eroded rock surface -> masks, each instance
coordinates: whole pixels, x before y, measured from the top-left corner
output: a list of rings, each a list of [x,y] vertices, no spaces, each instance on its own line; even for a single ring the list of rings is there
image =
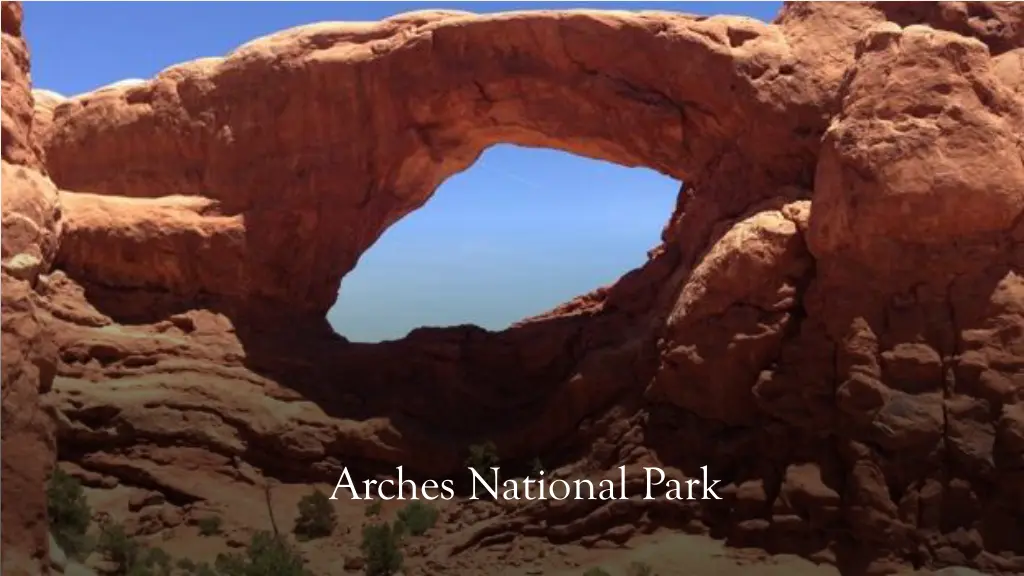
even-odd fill
[[[722,481],[722,502],[580,502],[491,508],[453,519],[461,527],[428,560],[470,575],[466,555],[519,538],[613,546],[665,526],[837,564],[846,574],[893,573],[902,567],[970,566],[992,574],[1024,572],[1024,68],[1024,4],[954,3],[788,4],[774,23],[649,12],[412,13],[373,24],[318,23],[257,39],[227,56],[174,66],[154,77],[67,99],[41,94],[34,113],[8,107],[8,4],[4,11],[4,230],[7,267],[9,205],[27,216],[9,252],[34,256],[29,282],[4,284],[5,480],[7,468],[7,306],[29,306],[60,354],[52,393],[63,463],[115,508],[143,534],[182,529],[212,505],[244,525],[274,486],[334,485],[342,464],[368,476],[403,464],[412,475],[445,476],[461,468],[467,445],[493,439],[512,473],[538,458],[567,474],[596,476],[626,464],[634,488],[642,465],[660,464],[677,476],[699,477],[705,465]],[[402,340],[375,345],[352,344],[332,333],[321,318],[359,256],[392,224],[427,201],[438,185],[498,141],[552,147],[626,165],[646,165],[687,182],[649,262],[613,284],[496,334],[471,327],[417,330]],[[34,137],[54,184],[31,168]],[[14,79],[9,90],[30,100],[26,80]],[[8,204],[8,182],[22,183],[25,193]],[[27,328],[12,335],[10,346],[28,346]]]
[[[2,10],[2,83],[4,97],[2,107],[2,154],[4,159],[12,163],[38,168],[40,164],[31,137],[33,112],[33,103],[29,73],[29,51],[22,34],[22,8],[20,3],[4,3]]]
[[[2,386],[2,501],[2,573],[14,576],[33,576],[49,573],[45,486],[56,457],[54,431],[50,415],[44,411],[40,396],[50,390],[56,370],[57,352],[50,323],[38,306],[39,299],[32,288],[39,275],[49,270],[56,255],[60,232],[60,209],[56,187],[43,173],[32,137],[33,104],[29,79],[29,53],[21,34],[22,8],[18,3],[3,3],[2,8],[2,253],[0,259],[2,294],[2,369],[0,375]]]

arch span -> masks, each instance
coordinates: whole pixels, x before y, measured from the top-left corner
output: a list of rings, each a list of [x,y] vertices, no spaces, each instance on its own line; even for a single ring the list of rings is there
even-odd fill
[[[452,12],[412,13],[376,23],[327,23],[289,30],[250,42],[223,59],[207,59],[170,68],[145,84],[99,91],[59,103],[44,140],[48,166],[60,187],[109,197],[68,203],[72,224],[65,240],[61,265],[80,276],[122,286],[274,302],[276,306],[323,314],[332,306],[341,279],[386,228],[423,204],[446,178],[469,167],[486,147],[500,143],[552,148],[628,166],[644,166],[695,184],[721,165],[738,173],[734,179],[716,179],[720,186],[746,187],[786,166],[790,172],[800,150],[780,149],[777,142],[791,142],[803,119],[784,103],[805,97],[809,86],[779,29],[745,18],[702,18],[666,13],[531,12],[484,16]],[[157,222],[181,217],[192,226],[165,227],[160,238],[167,246],[158,262],[139,255],[140,221]],[[87,206],[90,218],[74,216],[78,205]]]

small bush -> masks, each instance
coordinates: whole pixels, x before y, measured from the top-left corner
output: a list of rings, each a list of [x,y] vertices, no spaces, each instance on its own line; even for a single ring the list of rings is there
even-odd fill
[[[121,576],[172,576],[172,558],[166,551],[157,547],[148,547],[127,534],[123,526],[116,523],[105,523],[101,528],[96,550],[102,554],[105,559],[114,565],[114,574]]]
[[[603,569],[604,568],[595,567],[589,569],[585,572],[584,572],[583,576],[611,576],[610,573]]]
[[[421,536],[436,524],[439,514],[438,510],[434,507],[421,501],[417,500],[409,503],[407,506],[398,512],[398,521],[403,524],[410,534],[414,536]]]
[[[220,576],[209,564],[204,562],[199,564],[193,572],[194,576]]]
[[[285,539],[265,531],[261,531],[252,536],[245,555],[234,553],[218,555],[215,564],[216,571],[222,576],[312,576],[311,572],[305,569],[303,558]]]
[[[92,513],[85,496],[83,488],[79,482],[59,468],[56,468],[50,478],[47,487],[47,511],[51,532],[55,540],[68,557],[81,560],[88,556],[91,546],[87,533],[91,520]]]
[[[376,500],[366,506],[365,512],[365,516],[369,518],[372,517],[376,517],[380,515],[382,508],[382,503],[380,500]]]
[[[392,525],[392,533],[395,539],[400,542],[405,535],[407,531],[407,526],[403,523],[396,520]]]
[[[298,505],[299,514],[293,531],[300,540],[308,540],[326,537],[332,534],[336,525],[336,513],[329,498],[322,491],[316,490],[314,492],[302,498]]]
[[[655,576],[652,567],[646,563],[637,561],[630,564],[627,569],[627,576]]]
[[[205,562],[198,564],[187,558],[182,558],[177,561],[176,565],[180,572],[184,573],[183,576],[218,576],[212,567],[207,563]]]
[[[223,521],[221,517],[216,515],[211,515],[199,519],[198,522],[199,532],[201,536],[210,537],[221,534]]]
[[[500,460],[498,456],[497,449],[493,442],[488,441],[484,443],[473,445],[469,447],[469,454],[464,465],[474,470],[482,477],[486,479],[490,479],[492,473],[491,468],[499,466]]]
[[[193,574],[196,576],[223,576],[218,574],[209,564],[204,562],[204,563],[199,564]]]
[[[384,523],[367,525],[363,528],[361,545],[364,561],[364,572],[366,576],[391,576],[402,568],[403,558],[399,545],[404,528],[402,522],[396,522],[394,526]]]
[[[96,549],[105,559],[114,565],[115,574],[124,575],[139,573],[142,564],[144,548],[137,540],[127,534],[123,526],[118,523],[105,523],[101,527]]]
[[[172,570],[172,557],[163,549],[156,547],[144,549],[139,567],[135,566],[129,573],[133,576],[171,576]]]

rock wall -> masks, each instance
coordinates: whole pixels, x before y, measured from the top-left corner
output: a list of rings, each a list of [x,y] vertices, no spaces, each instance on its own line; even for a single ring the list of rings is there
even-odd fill
[[[2,502],[2,570],[4,574],[31,576],[49,573],[45,486],[56,457],[54,431],[50,416],[44,410],[39,396],[50,389],[56,371],[57,353],[50,326],[38,306],[38,299],[32,288],[40,274],[52,267],[60,232],[60,214],[57,190],[42,171],[32,137],[33,104],[29,78],[29,53],[21,32],[22,9],[19,3],[3,3],[2,10],[2,256],[2,368],[0,374],[2,385]]]
[[[33,103],[29,73],[29,53],[28,48],[22,36],[21,24],[22,20],[22,9],[19,3],[3,4],[2,18],[3,24],[2,80],[5,98],[2,107],[2,157],[12,163],[38,168],[40,164],[31,139],[33,108]]]
[[[459,13],[418,13],[371,25],[337,24],[307,26],[254,41],[222,59],[209,59],[170,68],[146,84],[99,91],[58,105],[45,141],[48,164],[62,188],[124,199],[150,199],[155,209],[179,195],[208,199],[193,261],[154,263],[127,257],[138,250],[128,230],[138,224],[131,217],[112,225],[102,258],[78,254],[78,233],[68,234],[69,255],[62,264],[70,271],[119,286],[160,286],[185,295],[198,291],[227,298],[269,300],[287,308],[305,307],[320,316],[332,305],[341,279],[388,226],[424,203],[443,180],[470,165],[487,146],[499,142],[553,147],[626,165],[646,165],[691,182],[720,187],[759,188],[763,183],[809,178],[817,136],[826,121],[812,106],[798,111],[777,104],[786,98],[810,103],[820,99],[777,28],[750,20],[582,12],[560,17],[540,12],[481,17]],[[659,62],[679,59],[678,69],[666,77]],[[190,236],[167,230],[168,240],[181,247]],[[613,59],[607,46],[637,47]],[[782,139],[795,142],[782,153],[774,143]],[[263,97],[249,97],[258,83]]]
[[[31,299],[4,283],[4,302],[38,302],[61,355],[54,390],[61,457],[96,487],[121,483],[161,492],[175,506],[253,497],[265,479],[334,483],[342,462],[370,473],[398,463],[421,475],[448,475],[461,465],[466,444],[493,438],[511,468],[539,456],[593,475],[620,464],[658,463],[685,477],[706,465],[724,480],[724,502],[619,505],[590,502],[524,510],[504,528],[560,541],[592,539],[640,522],[704,530],[731,542],[835,562],[848,574],[891,573],[901,566],[970,565],[991,573],[1024,571],[1024,24],[1024,4],[954,3],[788,4],[773,25],[732,17],[701,18],[667,13],[537,12],[482,16],[453,12],[414,13],[371,24],[320,23],[257,39],[225,57],[174,66],[152,79],[68,99],[42,98],[34,113],[6,120],[8,11],[5,4],[5,161],[10,134],[35,134],[57,192],[41,176],[33,187],[40,276]],[[322,321],[344,276],[387,227],[428,201],[435,188],[497,141],[551,147],[626,165],[645,165],[686,181],[650,262],[611,285],[497,334],[468,327],[417,330],[401,341],[375,345],[353,345],[332,334]],[[7,444],[7,325],[5,320],[5,453]]]

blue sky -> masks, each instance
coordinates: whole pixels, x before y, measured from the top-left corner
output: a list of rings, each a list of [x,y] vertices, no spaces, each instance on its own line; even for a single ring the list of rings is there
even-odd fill
[[[674,205],[679,183],[649,170],[627,168],[551,150],[498,146],[489,149],[472,168],[445,181],[428,204],[391,227],[344,280],[338,302],[327,316],[337,331],[358,342],[399,338],[417,326],[472,324],[498,330],[521,318],[545,311],[575,296],[610,283],[645,261]],[[251,39],[292,26],[328,20],[376,20],[407,11],[440,8],[482,13],[526,9],[594,8],[631,10],[654,9],[700,14],[739,14],[770,21],[781,7],[779,2],[267,2],[256,3],[228,2],[26,2],[24,29],[32,54],[33,85],[70,96],[127,78],[148,78],[172,64],[201,57],[221,56]]]

